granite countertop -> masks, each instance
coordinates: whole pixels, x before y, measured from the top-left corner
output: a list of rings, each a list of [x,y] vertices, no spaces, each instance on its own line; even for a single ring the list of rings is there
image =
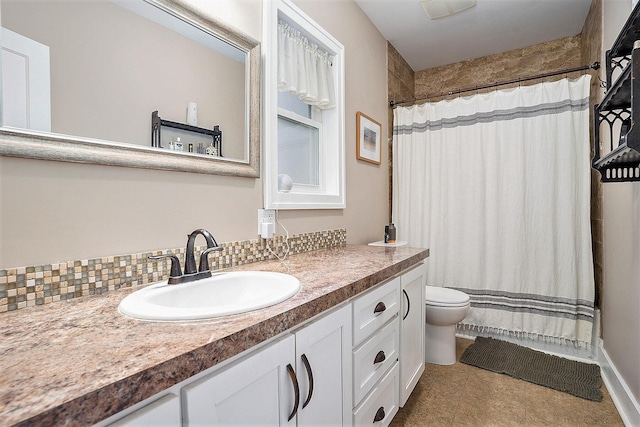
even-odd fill
[[[429,253],[428,249],[348,245],[294,255],[283,261],[263,261],[232,269],[236,271],[245,270],[273,271],[291,274],[301,281],[301,289],[294,297],[277,305],[247,313],[208,320],[184,322],[158,322],[140,321],[123,316],[116,310],[119,302],[140,286],[1,314],[3,319],[0,346],[0,425],[52,425],[85,426],[95,423],[277,335],[350,298],[426,258]]]

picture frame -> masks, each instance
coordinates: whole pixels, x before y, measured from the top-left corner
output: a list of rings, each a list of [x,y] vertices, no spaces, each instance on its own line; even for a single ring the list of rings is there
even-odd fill
[[[372,118],[361,112],[357,112],[357,124],[356,128],[357,132],[356,145],[356,155],[357,159],[379,165],[381,164],[381,150],[382,146],[381,141],[381,124]]]

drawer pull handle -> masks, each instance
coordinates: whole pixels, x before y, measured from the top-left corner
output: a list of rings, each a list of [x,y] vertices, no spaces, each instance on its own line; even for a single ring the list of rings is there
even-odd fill
[[[303,404],[302,409],[304,409],[309,403],[313,394],[314,387],[314,383],[312,371],[310,364],[306,355],[307,354],[302,354],[301,358],[307,372],[309,383],[309,390],[308,395],[304,403]]]
[[[386,306],[383,302],[379,302],[375,307],[374,309],[374,313],[377,314],[385,311],[386,310]]]
[[[406,290],[403,289],[403,292],[406,298],[407,304],[407,311],[405,315],[404,314],[403,319],[404,321],[407,317],[410,311],[410,299],[406,291]]]
[[[377,411],[374,418],[373,423],[378,422],[384,419],[385,418],[385,414],[384,407],[380,407]]]
[[[299,388],[296,374],[291,364],[287,364],[287,370],[291,379],[292,384],[294,389],[295,398],[294,405],[292,412],[287,420],[289,421],[297,414],[300,398]]]
[[[377,364],[382,362],[386,360],[386,357],[384,351],[383,352],[382,350],[378,352],[374,360],[374,364]]]

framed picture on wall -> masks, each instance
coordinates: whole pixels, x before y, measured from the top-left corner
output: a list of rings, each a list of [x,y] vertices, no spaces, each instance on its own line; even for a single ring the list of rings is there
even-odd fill
[[[357,112],[357,136],[356,155],[358,159],[379,165],[381,164],[381,124],[370,117],[360,112]]]

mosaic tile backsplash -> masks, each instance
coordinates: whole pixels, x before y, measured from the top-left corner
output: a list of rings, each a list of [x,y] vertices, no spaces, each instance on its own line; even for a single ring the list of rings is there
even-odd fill
[[[141,253],[71,261],[42,265],[0,269],[0,313],[71,299],[83,296],[100,294],[117,289],[156,282],[168,278],[171,262],[167,259],[156,261],[147,260],[148,255],[172,254],[178,256],[184,266],[185,247],[183,248],[160,250]],[[210,255],[209,259],[212,271],[275,258],[274,253],[281,257],[286,252],[287,240],[284,236],[278,236],[267,240],[260,239],[222,243],[223,250]],[[289,254],[293,254],[346,245],[346,229],[338,229],[288,236]],[[199,254],[206,246],[196,247],[196,260],[200,259]]]

